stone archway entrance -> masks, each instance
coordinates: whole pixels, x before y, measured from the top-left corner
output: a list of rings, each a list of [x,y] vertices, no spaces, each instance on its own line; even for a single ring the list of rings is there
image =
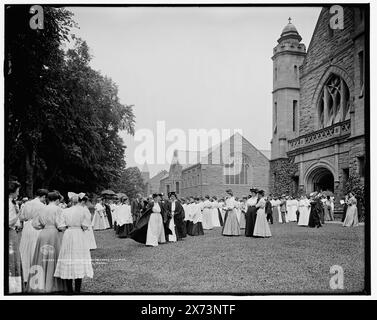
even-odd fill
[[[329,191],[334,192],[334,177],[331,171],[328,169],[324,167],[316,167],[307,177],[306,186],[306,190],[308,190],[308,192],[319,191],[324,191],[328,190]]]

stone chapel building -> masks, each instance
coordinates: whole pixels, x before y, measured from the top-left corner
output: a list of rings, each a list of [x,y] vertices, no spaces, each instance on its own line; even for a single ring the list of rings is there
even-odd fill
[[[324,7],[321,12],[308,48],[301,42],[302,38],[291,21],[284,28],[273,51],[273,90],[272,94],[273,122],[271,146],[270,177],[271,192],[293,194],[323,190],[333,191],[337,201],[345,194],[345,184],[351,175],[359,177],[364,183],[366,154],[365,143],[365,95],[364,91],[365,75],[365,10],[360,7],[343,7],[344,29],[334,29],[330,27],[330,7]]]

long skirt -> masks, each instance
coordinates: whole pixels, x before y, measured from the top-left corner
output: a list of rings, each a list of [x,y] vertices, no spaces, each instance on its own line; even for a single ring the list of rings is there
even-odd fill
[[[184,238],[187,236],[186,225],[186,221],[184,221],[184,218],[182,214],[175,214],[174,217],[175,233],[178,241],[179,240]]]
[[[358,213],[356,205],[351,205],[353,206],[348,206],[345,219],[343,223],[344,228],[345,227],[358,226]]]
[[[191,236],[197,236],[204,235],[203,226],[202,227],[202,222],[196,222],[198,223],[193,223],[192,226]]]
[[[117,234],[119,238],[128,238],[134,226],[133,227],[133,223],[129,223],[121,226],[118,226],[117,230]]]
[[[203,229],[208,230],[212,229],[213,228],[213,224],[212,211],[210,208],[204,208],[203,211],[202,223]]]
[[[283,222],[281,220],[281,216],[279,215],[279,211],[277,206],[273,206],[273,207],[272,211],[273,221],[277,222],[281,222],[279,223]]]
[[[300,207],[299,210],[300,213],[298,223],[299,226],[308,226],[309,222],[309,217],[310,213],[308,207]]]
[[[108,219],[104,216],[101,216],[97,211],[94,215],[92,223],[93,229],[94,230],[104,230],[108,228],[108,224],[106,224],[107,220]]]
[[[245,212],[243,211],[241,211],[240,218],[240,229],[245,229],[246,225],[246,223]]]
[[[233,209],[235,210],[236,216],[239,223],[240,223],[241,215],[241,210],[238,208]]]
[[[264,211],[265,210],[258,210],[253,234],[254,237],[271,237],[271,233],[268,222],[267,223],[266,215]]]
[[[324,220],[327,221],[332,221],[330,213],[330,208],[328,206],[324,205]]]
[[[286,218],[286,222],[293,222],[297,221],[296,211],[296,207],[294,206],[290,206],[292,207],[288,207],[287,212]]]
[[[19,249],[19,236],[17,232],[13,229],[9,229],[9,293],[21,293],[23,285],[22,280],[22,274],[21,257]]]
[[[254,228],[257,215],[257,208],[254,206],[248,206],[247,211],[245,215],[246,222],[245,229],[245,236],[249,237],[253,236]]]
[[[164,243],[166,242],[164,226],[162,217],[160,213],[152,213],[150,216],[148,224],[146,241],[146,245],[149,246],[158,246],[158,243]]]
[[[219,213],[218,208],[213,208],[212,210],[211,208],[212,222],[213,226],[216,227],[221,227],[222,225],[220,219],[221,215],[219,215]]]
[[[222,212],[221,214],[222,209],[218,208],[217,209],[218,213],[218,217],[220,224],[220,225],[222,228],[224,223],[223,222]]]
[[[241,235],[239,221],[238,221],[236,212],[233,208],[233,210],[228,210],[227,213],[227,217],[224,223],[222,234],[228,236],[237,236]]]
[[[319,211],[318,213],[318,210],[313,209],[313,207],[310,209],[309,220],[308,226],[312,228],[319,227],[321,226],[321,216]]]
[[[30,269],[27,286],[27,292],[41,293],[60,292],[65,291],[65,285],[64,280],[54,277],[62,242],[63,233],[58,231],[54,226],[46,226],[40,233],[36,245],[35,251]]]
[[[85,277],[93,278],[93,272],[91,260],[90,250],[87,243],[85,233],[80,227],[69,227],[64,233],[62,243],[56,268],[54,275],[55,277],[63,279],[81,279]]]
[[[24,221],[24,226],[22,232],[19,249],[21,257],[22,264],[23,278],[24,281],[28,281],[29,271],[35,250],[35,248],[40,231],[35,229],[32,225],[32,220]]]
[[[186,232],[189,236],[190,235],[192,234],[193,222],[192,220],[186,220]]]
[[[90,250],[96,249],[97,247],[93,230],[94,229],[90,226],[84,233],[88,246]]]

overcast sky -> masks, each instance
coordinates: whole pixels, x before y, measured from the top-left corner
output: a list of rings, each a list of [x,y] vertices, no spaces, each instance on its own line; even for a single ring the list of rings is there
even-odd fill
[[[136,130],[145,129],[156,130],[156,121],[165,120],[167,130],[180,127],[186,132],[190,129],[241,129],[245,138],[259,149],[270,149],[270,142],[272,134],[272,51],[289,17],[302,37],[302,41],[308,48],[321,7],[183,7],[95,8],[85,7],[77,8],[69,7],[81,29],[73,32],[86,40],[93,56],[92,67],[111,78],[118,86],[121,103],[135,105]],[[141,143],[134,141],[134,137],[121,133],[127,147],[126,154],[127,166],[141,166],[135,162],[134,155],[135,148]],[[168,162],[164,165],[148,165],[152,176],[163,168],[168,169]]]

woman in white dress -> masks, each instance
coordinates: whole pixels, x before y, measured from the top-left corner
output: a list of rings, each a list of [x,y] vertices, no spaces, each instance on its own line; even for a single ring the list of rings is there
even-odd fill
[[[109,225],[107,217],[106,218],[105,208],[100,201],[95,206],[95,210],[92,223],[93,229],[94,230],[105,230],[109,228]]]
[[[205,200],[203,203],[203,215],[202,219],[203,219],[202,223],[203,229],[207,230],[211,230],[213,228],[213,224],[212,219],[213,221],[212,212],[212,205],[209,199],[211,198],[207,195],[205,196]]]
[[[43,189],[37,189],[36,196],[33,200],[26,202],[21,210],[20,221],[23,222],[23,228],[20,243],[20,250],[22,265],[23,277],[23,281],[27,282],[29,274],[29,270],[31,266],[31,262],[33,258],[36,244],[39,234],[41,230],[35,229],[32,225],[32,221],[45,206],[46,198],[49,190]]]
[[[240,236],[241,234],[240,227],[235,208],[236,206],[237,205],[231,189],[227,189],[229,190],[225,190],[230,197],[226,200],[225,204],[226,216],[223,229],[222,234],[226,236]]]
[[[146,239],[146,246],[154,246],[152,247],[158,246],[159,243],[165,243],[166,241],[165,232],[163,223],[162,212],[162,206],[159,200],[159,196],[156,194],[153,195],[153,200],[150,217],[148,223]]]
[[[358,226],[358,218],[357,201],[353,194],[351,192],[348,197],[347,204],[348,205],[345,219],[343,223],[344,228],[345,227]]]
[[[306,195],[302,195],[299,202],[299,213],[300,211],[298,225],[301,226],[308,226],[309,222],[310,210],[310,202]]]
[[[265,204],[266,202],[264,198],[264,191],[262,190],[258,190],[257,192],[259,200],[256,205],[257,210],[257,214],[253,235],[255,237],[271,237],[271,233],[269,225],[266,217],[265,208]]]
[[[114,213],[114,217],[116,217],[117,221],[117,234],[119,238],[128,238],[133,228],[133,219],[131,211],[131,207],[129,203],[129,199],[127,197],[123,197],[121,200],[121,205],[117,207],[117,208]]]
[[[214,227],[221,227],[220,217],[218,208],[219,206],[218,202],[216,197],[212,197],[211,202],[211,208],[212,222]]]
[[[296,210],[297,212],[297,206],[295,206],[294,200],[290,196],[286,202],[287,210],[286,222],[290,222],[297,221]]]
[[[64,220],[63,217],[63,212],[59,205],[61,197],[60,193],[55,191],[48,193],[48,205],[43,208],[34,218],[32,222],[32,226],[40,231],[35,247],[34,255],[31,264],[26,291],[33,293],[42,293],[61,292],[65,290],[65,282],[61,279],[54,277],[62,243],[63,233],[59,231],[59,226],[61,226]]]
[[[88,244],[89,249],[92,250],[96,249],[97,247],[93,230],[91,219],[91,214],[87,206],[88,198],[85,194],[86,193],[81,193],[77,196],[79,196],[79,202],[82,207],[87,220],[88,221],[90,221],[90,224],[87,230],[85,230],[84,234]]]
[[[85,232],[89,227],[91,223],[82,207],[79,203],[79,198],[78,194],[72,193],[68,193],[68,195],[71,200],[72,206],[69,208],[63,210],[63,221],[59,228],[61,230],[65,230],[64,233],[58,260],[54,276],[61,279],[67,280],[68,292],[73,292],[73,279],[75,283],[74,293],[80,293],[81,289],[82,279],[85,277],[93,278],[93,271],[90,252]]]

